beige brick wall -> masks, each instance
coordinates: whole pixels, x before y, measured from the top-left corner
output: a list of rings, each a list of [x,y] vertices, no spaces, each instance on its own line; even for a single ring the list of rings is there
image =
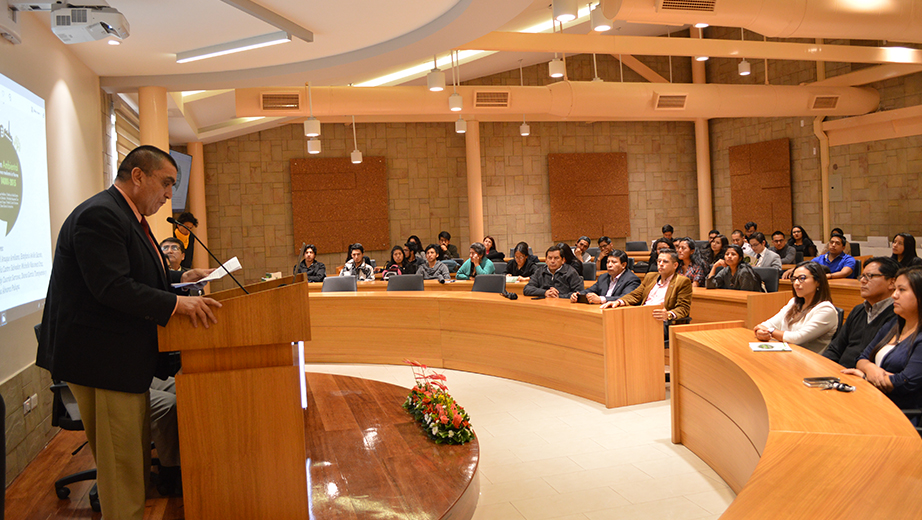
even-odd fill
[[[6,467],[5,482],[7,486],[17,477],[59,430],[51,425],[52,394],[49,389],[51,384],[50,372],[32,364],[0,385],[0,394],[4,400],[6,408],[5,423],[6,447],[5,445]],[[23,402],[31,395],[38,395],[39,406],[27,414],[23,415]],[[53,482],[48,481],[49,488]]]
[[[855,239],[863,240],[870,235],[892,235],[903,231],[922,236],[922,191],[919,186],[922,175],[922,137],[916,136],[830,148],[832,173],[842,174],[844,201],[830,203],[832,227],[841,227]],[[813,132],[813,118],[752,118],[748,119],[715,119],[710,121],[715,226],[722,231],[729,230],[730,223],[728,147],[786,137],[791,139],[793,222],[803,226],[814,240],[822,240],[822,191],[818,140]],[[922,104],[922,72],[869,85],[881,92],[881,109],[888,110]],[[722,83],[759,84],[764,82],[764,61],[751,59],[753,75],[743,78],[737,74],[738,59],[712,59],[707,62],[709,81]],[[773,60],[768,63],[770,84],[798,84],[816,81],[816,65],[811,62]],[[826,63],[827,78],[866,67],[860,64]],[[739,29],[708,28],[707,37],[739,39]],[[747,31],[745,38],[762,40],[761,36]],[[769,41],[813,42],[811,40],[783,40],[770,38]],[[854,44],[880,45],[880,42],[850,42]],[[826,43],[848,44],[844,40]]]

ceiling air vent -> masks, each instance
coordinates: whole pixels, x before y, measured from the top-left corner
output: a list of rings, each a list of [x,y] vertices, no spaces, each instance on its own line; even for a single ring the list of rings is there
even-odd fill
[[[716,0],[656,0],[656,5],[657,11],[681,11],[704,12],[714,12]]]
[[[687,98],[687,94],[678,94],[662,95],[658,93],[654,93],[654,110],[684,110],[685,108]]]
[[[298,110],[300,107],[300,100],[299,93],[295,92],[296,93],[263,93],[261,97],[262,105],[262,110]]]
[[[815,96],[811,104],[811,109],[816,110],[831,110],[836,108],[839,97],[838,95],[828,95],[826,96]]]
[[[510,93],[507,91],[475,91],[475,95],[474,108],[508,108]]]

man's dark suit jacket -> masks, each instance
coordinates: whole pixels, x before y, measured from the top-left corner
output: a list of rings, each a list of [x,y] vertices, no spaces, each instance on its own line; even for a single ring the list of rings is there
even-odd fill
[[[634,273],[629,270],[625,270],[618,279],[614,290],[611,296],[604,301],[613,301],[630,292],[640,285],[641,281]],[[611,276],[606,272],[599,276],[598,280],[589,288],[579,292],[582,294],[593,293],[601,297],[605,297],[611,285]]]
[[[153,245],[122,194],[113,186],[80,204],[64,222],[58,238],[43,317],[36,365],[50,370],[53,378],[89,387],[143,394],[150,386],[158,358],[157,326],[166,324],[175,308],[177,296],[168,290],[171,276],[176,282],[182,273],[167,273],[161,259],[162,253]]]

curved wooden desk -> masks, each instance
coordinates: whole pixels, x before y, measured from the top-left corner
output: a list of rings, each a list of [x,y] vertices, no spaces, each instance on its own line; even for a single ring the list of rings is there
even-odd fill
[[[311,340],[305,347],[306,362],[403,364],[405,359],[414,359],[433,367],[449,368],[509,378],[563,391],[615,407],[665,399],[662,323],[653,320],[651,309],[638,307],[602,310],[596,305],[573,304],[566,300],[535,300],[525,297],[510,301],[497,294],[447,291],[437,292],[361,292],[355,293],[315,293],[310,296]]]
[[[721,519],[764,519],[919,518],[922,505],[922,440],[910,423],[885,395],[860,378],[839,374],[840,365],[796,346],[791,353],[754,353],[747,344],[754,339],[751,330],[741,329],[739,321],[677,327],[673,328],[672,379],[673,442],[684,444],[717,472],[738,495]],[[802,384],[803,377],[838,376],[858,389],[852,393],[811,389]]]
[[[477,439],[463,445],[437,445],[428,438],[410,414],[401,407],[410,390],[386,383],[338,375],[307,373],[308,409],[305,422],[312,502],[309,518],[334,518],[344,520],[383,518],[442,519],[468,519],[472,517],[479,497],[478,463],[479,459],[479,443]],[[413,380],[407,367],[408,381]]]

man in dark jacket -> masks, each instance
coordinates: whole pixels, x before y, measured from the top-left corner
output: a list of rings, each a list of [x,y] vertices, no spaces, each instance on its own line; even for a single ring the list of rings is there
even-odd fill
[[[890,296],[893,292],[896,275],[900,265],[888,257],[872,257],[865,262],[862,274],[859,278],[861,296],[866,300],[852,309],[843,326],[843,330],[838,331],[826,350],[822,352],[823,356],[836,362],[847,368],[854,368],[859,356],[878,332],[882,325],[894,317],[893,304]]]
[[[216,322],[212,307],[222,306],[215,299],[179,296],[169,291],[171,281],[193,282],[205,276],[210,270],[170,271],[144,217],[153,215],[171,196],[177,170],[170,155],[152,146],[142,146],[130,152],[120,166],[113,186],[80,204],[63,223],[57,243],[42,322],[36,365],[50,370],[53,378],[67,382],[76,398],[91,449],[96,460],[100,501],[107,518],[143,519],[146,476],[149,470],[150,442],[149,390],[158,360],[157,326],[165,326],[173,314],[188,315],[194,324]]]
[[[600,275],[597,281],[588,289],[582,290],[578,293],[586,295],[589,302],[598,304],[617,299],[622,296],[629,293],[640,285],[640,279],[632,272],[627,269],[628,257],[624,251],[614,250],[607,257],[606,262],[607,272]],[[577,292],[570,296],[571,301],[577,301]]]
[[[522,293],[527,296],[543,296],[549,298],[569,298],[572,293],[577,292],[583,289],[583,281],[581,275],[570,266],[565,264],[560,245],[554,245],[546,251],[546,266],[538,268],[531,278]]]

